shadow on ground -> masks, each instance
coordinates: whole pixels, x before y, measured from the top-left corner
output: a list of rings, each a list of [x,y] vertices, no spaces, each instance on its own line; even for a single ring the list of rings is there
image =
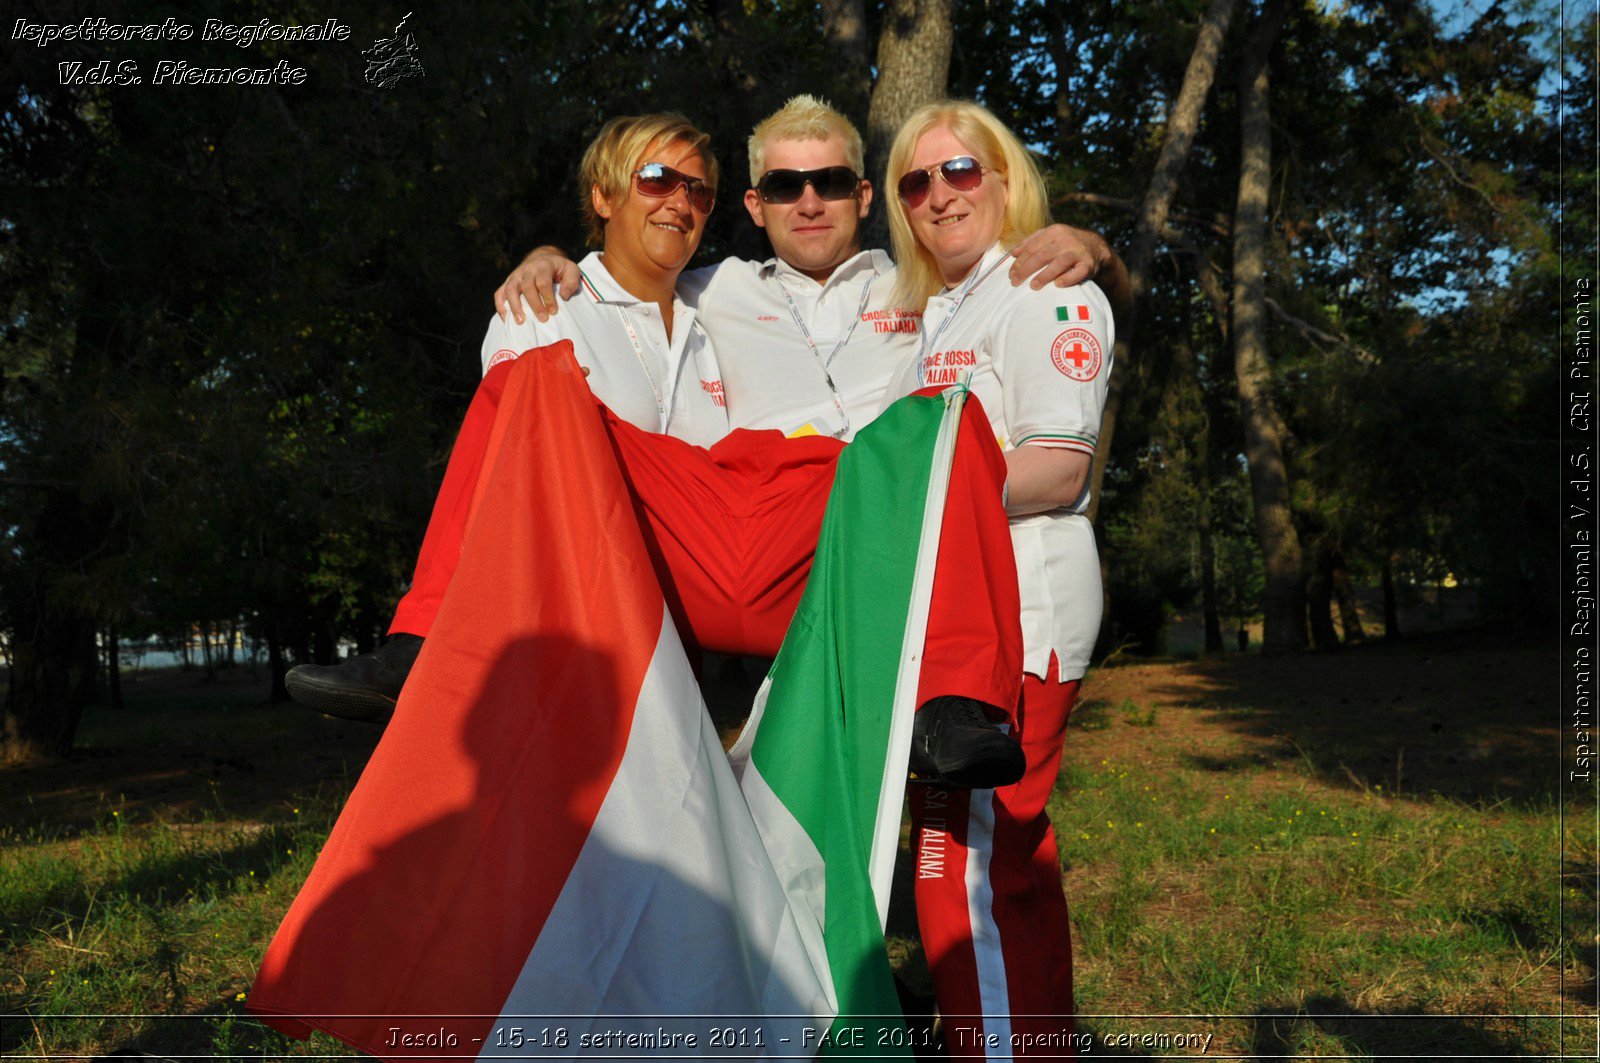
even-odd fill
[[[254,676],[242,668],[221,672],[210,682],[199,672],[150,673],[124,681],[126,707],[118,711],[99,704],[88,708],[72,755],[50,763],[0,769],[0,819],[19,831],[38,829],[63,837],[105,820],[113,809],[128,817],[270,819],[298,795],[321,793],[341,801],[360,773],[381,733],[377,727],[332,719],[293,703],[269,704],[265,670]]]
[[[1335,654],[1307,654],[1274,658],[1242,654],[1152,665],[1129,663],[1092,671],[1086,693],[1101,704],[1157,705],[1163,732],[1182,735],[1186,714],[1254,740],[1222,753],[1198,748],[1184,757],[1196,769],[1226,773],[1274,762],[1301,761],[1327,783],[1356,789],[1381,785],[1391,795],[1436,794],[1468,802],[1506,800],[1542,806],[1558,793],[1558,736],[1561,726],[1554,636],[1507,636],[1486,632],[1450,632],[1354,647]]]

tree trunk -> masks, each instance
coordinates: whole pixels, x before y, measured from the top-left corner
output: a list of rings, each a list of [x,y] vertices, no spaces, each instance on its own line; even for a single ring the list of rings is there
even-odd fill
[[[0,763],[11,764],[70,753],[83,708],[92,696],[96,667],[96,623],[92,616],[68,606],[49,604],[44,588],[35,586],[36,594],[25,604],[13,644],[10,683],[0,723]]]
[[[105,639],[107,654],[107,675],[110,706],[115,710],[120,710],[125,707],[120,679],[120,642],[115,624],[108,624],[105,631]]]
[[[1216,583],[1214,537],[1211,520],[1210,493],[1210,477],[1206,476],[1197,513],[1197,526],[1200,550],[1203,616],[1204,620],[1204,647],[1206,653],[1220,653],[1224,650]]]
[[[1122,400],[1130,377],[1130,354],[1133,349],[1141,303],[1149,287],[1149,271],[1154,258],[1159,235],[1164,231],[1179,179],[1190,152],[1214,77],[1218,59],[1237,0],[1211,0],[1198,33],[1178,96],[1169,115],[1162,146],[1138,213],[1126,261],[1132,306],[1118,325],[1112,358],[1115,369],[1109,383],[1090,479],[1090,518],[1096,522],[1106,468]]]
[[[1335,548],[1333,556],[1333,584],[1345,644],[1355,644],[1364,642],[1366,637],[1349,577],[1349,573],[1341,549]]]
[[[1069,158],[1078,134],[1079,116],[1067,76],[1057,77],[1054,104],[1055,115],[1053,145],[1053,152],[1056,158]],[[1058,71],[1070,71],[1074,58],[1075,41],[1073,31],[1059,6],[1054,12],[1055,32],[1049,34],[1049,52],[1051,60]]]
[[[369,653],[376,649],[379,644],[378,623],[369,612],[364,611],[360,614],[356,626],[355,651],[357,655]]]
[[[1173,370],[1175,377],[1174,386],[1188,391],[1199,411],[1198,426],[1192,441],[1199,478],[1195,518],[1198,541],[1206,653],[1220,653],[1224,649],[1217,590],[1215,545],[1212,524],[1211,504],[1212,478],[1210,452],[1210,419],[1206,415],[1205,398],[1191,344],[1186,336],[1174,347]]]
[[[1270,654],[1306,648],[1303,554],[1290,509],[1290,493],[1282,427],[1271,392],[1271,368],[1266,344],[1265,259],[1271,156],[1269,104],[1269,55],[1284,19],[1284,2],[1273,0],[1250,42],[1243,61],[1240,82],[1241,157],[1239,186],[1234,221],[1234,254],[1232,307],[1236,381],[1240,401],[1258,539],[1263,553],[1265,580],[1263,599],[1263,651]]]
[[[286,666],[282,643],[275,630],[269,630],[267,637],[270,677],[271,677],[269,699],[273,703],[282,703],[290,700],[285,684]]]
[[[1209,455],[1209,417],[1200,459],[1201,493],[1197,524],[1200,539],[1202,570],[1202,598],[1205,615],[1205,643],[1207,652],[1219,652],[1223,649],[1216,595],[1214,535],[1211,522],[1211,500],[1214,487],[1214,477]],[[1214,320],[1219,330],[1224,348],[1231,346],[1231,329],[1228,296],[1219,271],[1213,262],[1202,252],[1195,255],[1197,275],[1202,290],[1211,306]],[[1238,645],[1241,652],[1248,648],[1245,640]]]
[[[894,182],[885,178],[882,172],[893,137],[905,120],[919,107],[943,98],[948,93],[948,75],[952,45],[951,0],[891,0],[885,12],[877,49],[877,81],[872,92],[868,112],[866,158],[867,177],[884,183],[878,194],[891,195]],[[868,218],[864,247],[888,246],[886,211],[879,209]]]
[[[319,619],[314,632],[312,652],[315,663],[322,665],[337,664],[337,638],[331,620]]]
[[[1393,572],[1393,555],[1389,554],[1384,557],[1381,570],[1381,578],[1385,635],[1385,639],[1396,639],[1401,636],[1396,591]]]
[[[210,682],[215,679],[215,666],[212,625],[208,622],[202,622],[197,625],[200,642],[201,653],[206,682]]]
[[[1307,601],[1313,645],[1316,650],[1323,652],[1336,652],[1340,647],[1340,640],[1332,619],[1332,607],[1334,591],[1334,552],[1330,543],[1325,541],[1318,543],[1315,552],[1315,567],[1308,586]]]
[[[713,15],[717,32],[711,43],[711,56],[728,89],[747,97],[755,93],[760,83],[758,77],[749,69],[746,24],[748,19],[743,0],[715,0]]]
[[[833,101],[836,108],[859,123],[864,117],[871,90],[871,67],[866,28],[864,0],[821,0],[824,37],[830,53],[836,57],[837,69],[843,72],[836,76],[835,84],[839,87],[839,98]]]

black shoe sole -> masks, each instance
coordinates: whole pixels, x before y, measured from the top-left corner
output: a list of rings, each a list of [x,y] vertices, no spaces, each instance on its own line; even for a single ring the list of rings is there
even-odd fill
[[[1007,755],[997,757],[991,754],[983,754],[946,767],[943,771],[927,775],[914,774],[910,778],[910,782],[950,789],[992,789],[1010,785],[1020,781],[1026,771],[1026,759],[1020,747],[1010,746]]]
[[[386,724],[393,714],[395,701],[373,692],[353,691],[346,688],[330,688],[312,679],[294,674],[299,669],[292,669],[286,677],[285,682],[289,695],[297,702],[329,716],[363,723]]]

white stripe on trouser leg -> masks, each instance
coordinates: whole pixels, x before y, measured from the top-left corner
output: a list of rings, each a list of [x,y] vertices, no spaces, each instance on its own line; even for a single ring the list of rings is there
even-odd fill
[[[993,915],[994,895],[990,875],[995,823],[993,789],[971,790],[967,830],[966,889],[979,996],[983,1018],[985,1053],[989,1059],[1008,1059],[1012,1057],[1009,996],[999,930]]]

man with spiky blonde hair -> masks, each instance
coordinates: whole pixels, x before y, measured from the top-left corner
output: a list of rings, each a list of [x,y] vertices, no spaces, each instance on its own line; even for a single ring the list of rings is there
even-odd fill
[[[781,108],[756,125],[747,141],[751,186],[757,185],[766,169],[766,142],[770,140],[826,140],[837,135],[842,140],[847,164],[857,173],[864,171],[864,149],[860,133],[850,121],[824,101],[808,94],[802,94],[792,98]]]
[[[756,126],[748,142],[751,185],[742,198],[753,223],[766,232],[776,255],[762,263],[734,258],[680,275],[678,295],[696,310],[719,355],[731,428],[778,429],[789,435],[825,435],[847,440],[879,413],[892,374],[916,352],[921,333],[920,315],[894,305],[895,265],[885,251],[861,249],[861,225],[870,210],[875,189],[862,175],[862,137],[848,118],[814,95],[798,95]],[[1012,284],[1068,286],[1094,276],[1116,306],[1127,285],[1121,262],[1097,234],[1054,224],[1017,245],[1010,273]],[[579,272],[558,248],[537,248],[493,295],[498,313],[523,321],[526,307],[540,322],[559,312],[560,301],[578,292]]]

